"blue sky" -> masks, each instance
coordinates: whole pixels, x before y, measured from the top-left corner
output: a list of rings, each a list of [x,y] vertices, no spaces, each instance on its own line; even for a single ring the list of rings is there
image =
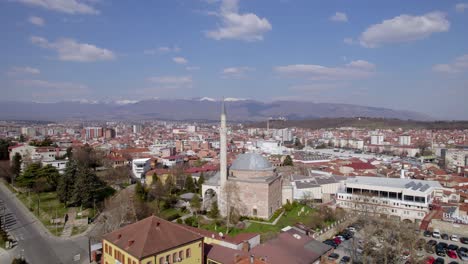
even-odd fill
[[[262,101],[287,100],[345,103],[419,111],[438,118],[453,119],[468,119],[468,16],[468,1],[400,1],[222,0],[113,1],[107,0],[0,0],[0,27],[4,36],[0,44],[0,87],[3,100],[30,100],[47,102],[65,100],[138,100],[152,98],[231,97],[257,99]]]

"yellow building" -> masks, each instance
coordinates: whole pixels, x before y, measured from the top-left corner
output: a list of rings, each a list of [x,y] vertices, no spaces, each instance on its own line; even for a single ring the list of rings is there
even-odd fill
[[[152,216],[119,229],[108,234],[103,237],[103,253],[102,264],[171,264],[175,263],[186,264],[202,264],[204,260],[204,245],[202,236],[184,228],[179,225],[154,216]]]

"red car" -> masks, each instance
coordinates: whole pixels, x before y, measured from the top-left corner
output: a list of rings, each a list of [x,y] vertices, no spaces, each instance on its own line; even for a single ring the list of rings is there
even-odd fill
[[[455,251],[453,250],[448,250],[447,253],[448,257],[449,257],[453,259],[457,259],[457,255]]]
[[[429,264],[433,264],[435,262],[435,258],[431,256],[429,256],[426,258],[426,262],[424,263]]]
[[[342,242],[339,238],[335,237],[333,240],[337,245],[341,244]]]

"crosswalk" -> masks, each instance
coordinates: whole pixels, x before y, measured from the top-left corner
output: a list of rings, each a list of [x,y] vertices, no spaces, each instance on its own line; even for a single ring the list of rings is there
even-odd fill
[[[11,238],[13,238],[14,241],[21,241],[25,239],[23,234],[18,230],[17,230],[20,226],[14,214],[5,206],[4,201],[0,200],[0,218],[1,228],[8,233]],[[16,244],[15,242],[13,243]]]

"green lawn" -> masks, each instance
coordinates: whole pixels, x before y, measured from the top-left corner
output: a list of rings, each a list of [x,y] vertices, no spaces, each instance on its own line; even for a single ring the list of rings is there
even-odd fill
[[[287,226],[291,226],[299,222],[305,222],[305,220],[313,216],[316,212],[316,210],[302,205],[298,205],[290,211],[285,213],[277,223],[276,225],[263,224],[251,222],[250,226],[245,229],[238,229],[234,228],[229,231],[229,234],[234,235],[241,233],[258,233],[262,234],[271,233],[277,233],[283,228]],[[215,224],[203,225],[202,228],[213,231],[215,231]],[[223,227],[216,227],[216,232],[221,232],[225,233],[227,228]],[[298,214],[302,208],[305,207],[305,210],[310,212],[306,216],[303,212],[299,217]]]
[[[63,204],[59,201],[55,192],[45,192],[37,194],[31,192],[29,196],[28,193],[21,193],[17,195],[18,197],[23,203],[52,233],[56,234],[56,225],[51,224],[51,219],[56,218],[61,218],[63,219],[68,210]]]

